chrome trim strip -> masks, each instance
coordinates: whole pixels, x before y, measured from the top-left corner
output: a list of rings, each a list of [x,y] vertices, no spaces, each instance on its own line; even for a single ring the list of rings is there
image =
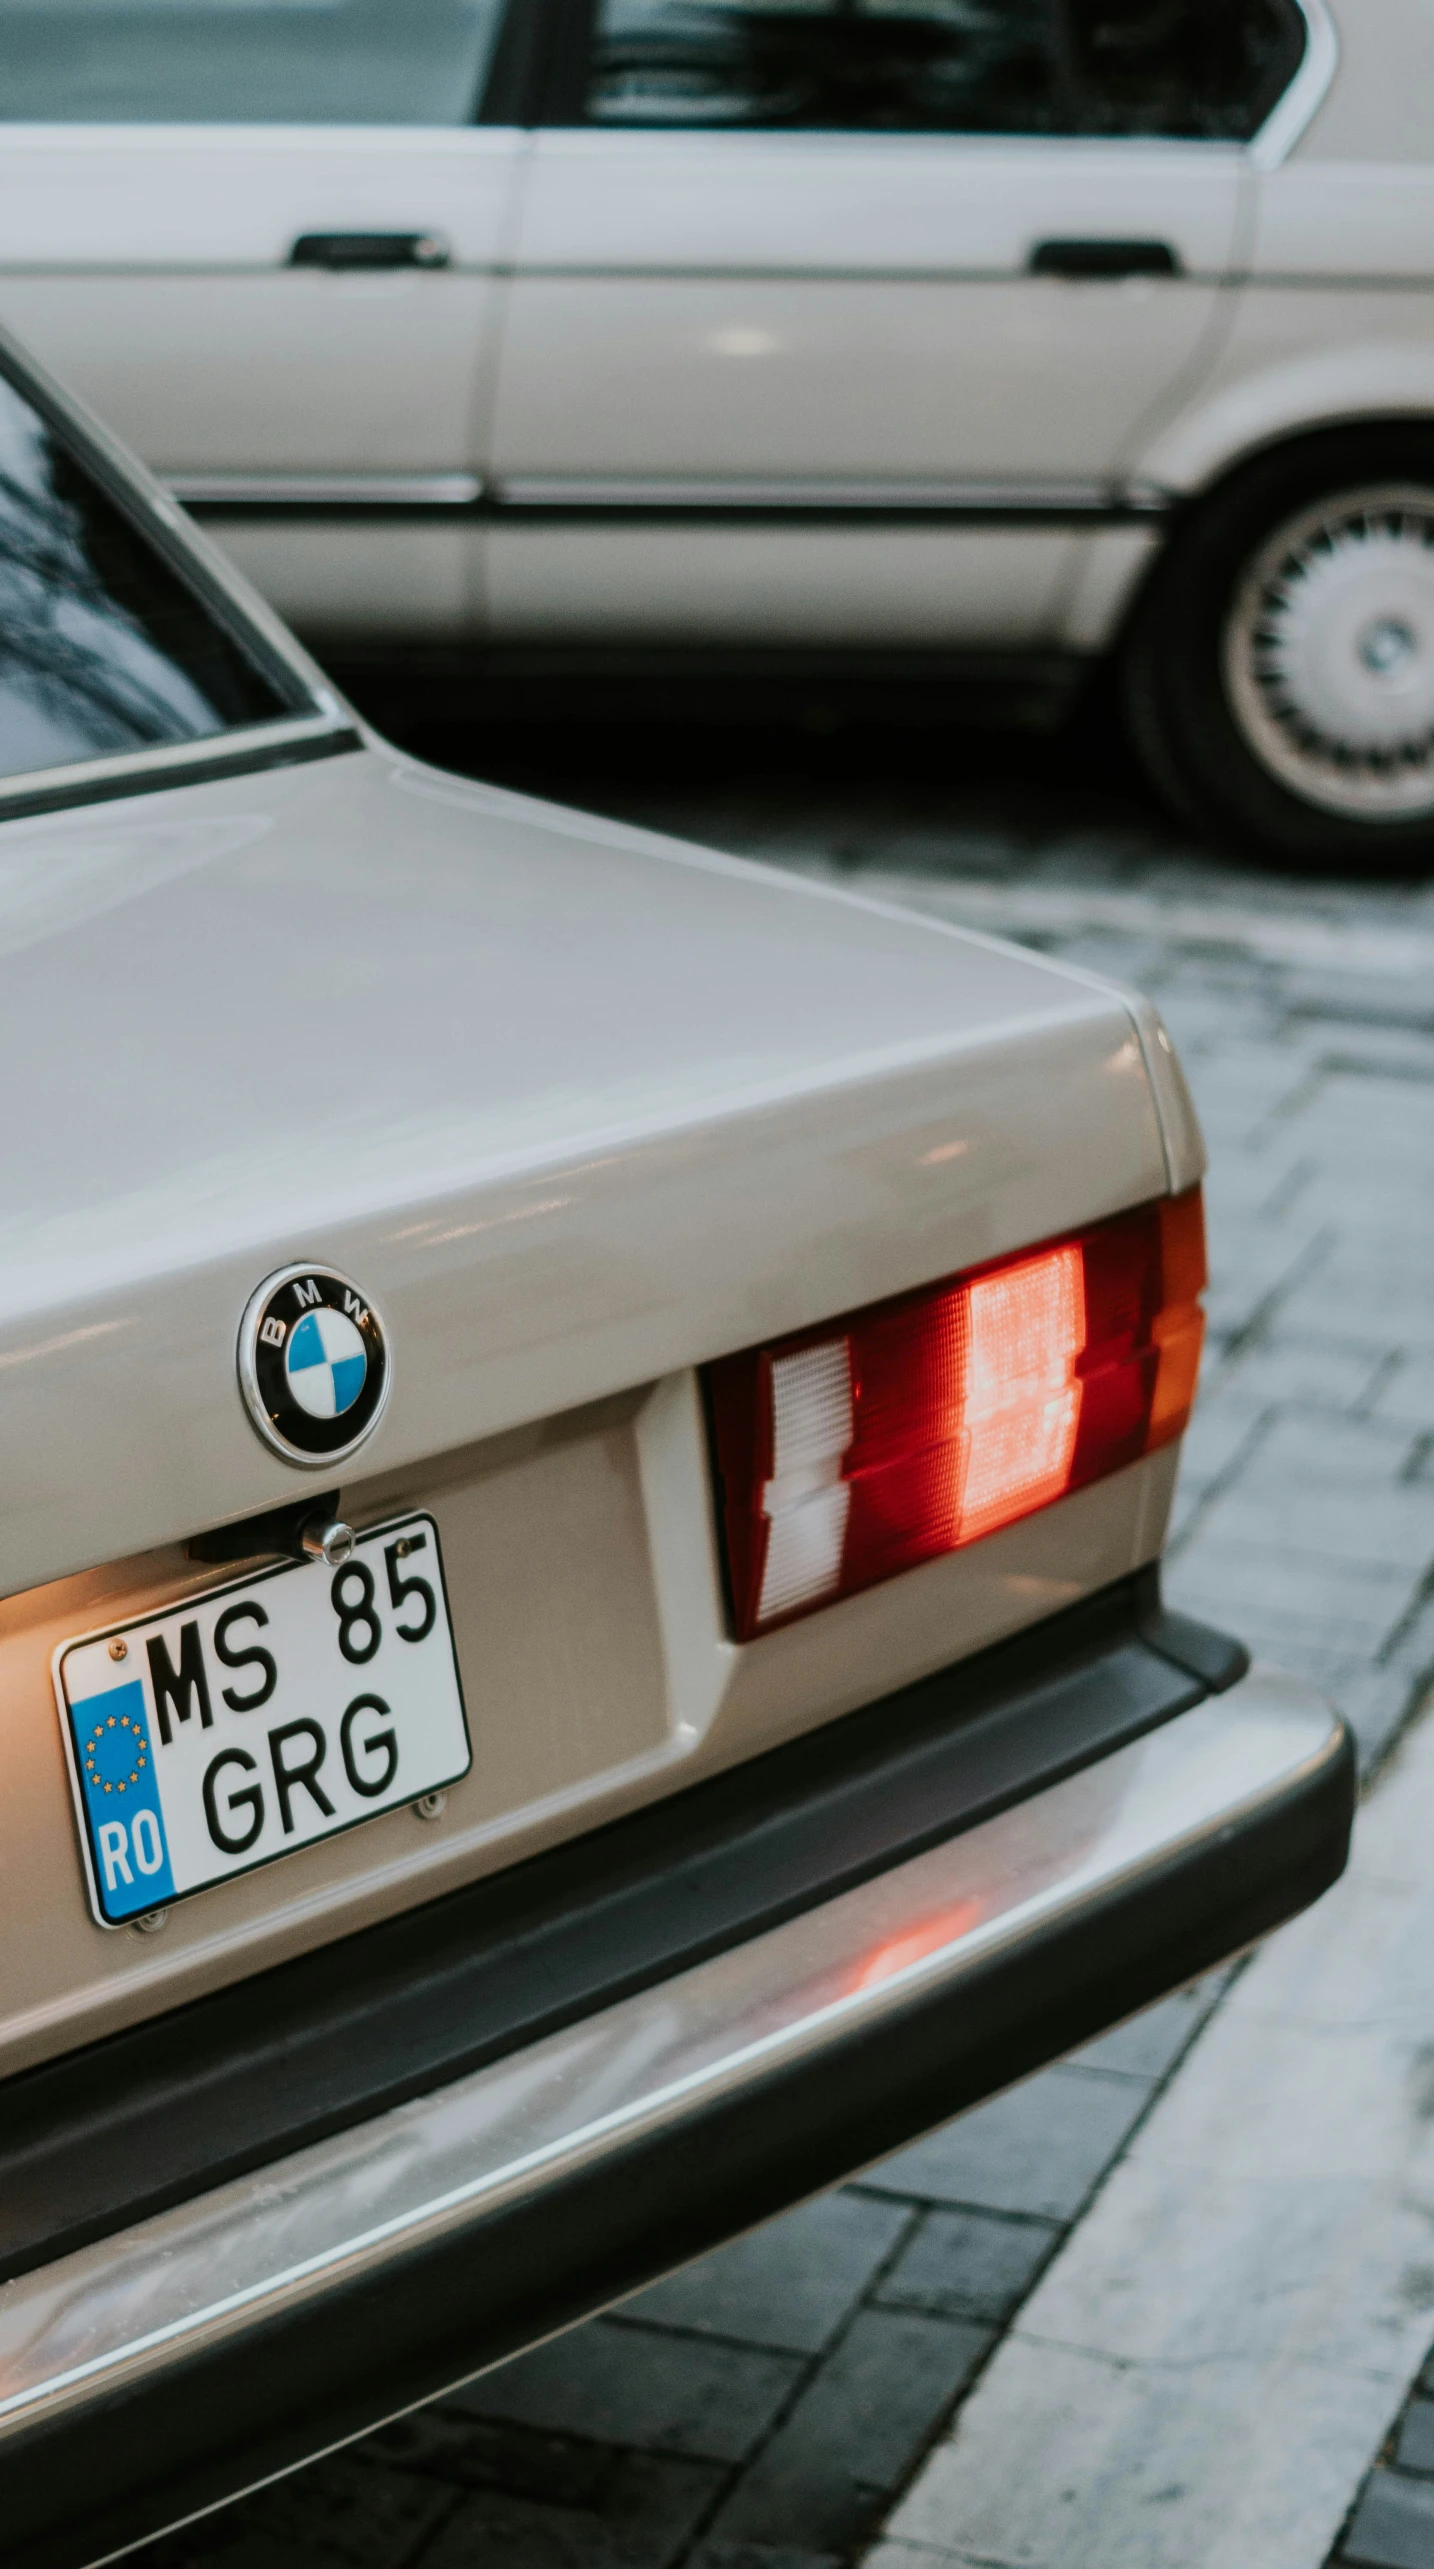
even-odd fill
[[[1151,485],[1114,486],[1107,483],[929,479],[693,478],[551,475],[519,475],[494,483],[491,496],[497,510],[669,511],[872,512],[1051,514],[1157,513],[1170,504],[1168,495]]]
[[[141,780],[159,785],[171,778],[181,784],[188,770],[202,765],[207,773],[228,762],[242,763],[256,755],[326,738],[357,737],[352,719],[337,709],[333,713],[289,717],[161,747],[0,777],[0,820],[7,818],[6,804],[40,796],[62,798],[68,793]]]
[[[1332,1710],[1298,1680],[1258,1667],[1236,1686],[1029,1800],[844,1895],[459,2081],[0,2288],[0,2449],[31,2427],[173,2366],[418,2247],[475,2226],[721,2098],[758,2088],[768,2076],[953,1987],[998,1957],[1038,1948],[1175,1858],[1213,1844],[1339,1763],[1346,1734]]]
[[[1173,504],[1172,495],[1153,485],[1068,482],[782,478],[778,477],[716,478],[522,474],[486,485],[478,476],[281,475],[227,473],[171,475],[166,486],[176,501],[201,510],[313,513],[463,512],[498,518],[547,512],[602,517],[629,514],[817,516],[859,515],[1097,517],[1159,515]]]
[[[466,472],[428,475],[230,472],[164,474],[165,487],[182,505],[210,507],[268,505],[287,507],[372,506],[415,509],[473,507],[484,494],[481,478]]]
[[[1308,32],[1305,53],[1291,83],[1249,145],[1250,158],[1261,171],[1280,167],[1310,124],[1327,95],[1339,63],[1340,47],[1336,27],[1324,0],[1296,0]]]

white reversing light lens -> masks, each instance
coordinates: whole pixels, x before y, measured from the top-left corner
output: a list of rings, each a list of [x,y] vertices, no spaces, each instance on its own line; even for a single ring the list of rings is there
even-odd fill
[[[769,1522],[758,1615],[764,1620],[833,1592],[839,1581],[851,1494],[840,1467],[853,1435],[849,1342],[844,1338],[772,1360],[771,1381],[774,1471],[762,1494],[762,1511]]]

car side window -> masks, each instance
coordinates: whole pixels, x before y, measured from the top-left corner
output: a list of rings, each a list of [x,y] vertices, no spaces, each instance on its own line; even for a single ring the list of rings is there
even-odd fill
[[[1307,44],[1307,24],[1293,0],[1065,0],[1064,70],[1076,131],[1242,141],[1255,134],[1295,75]]]
[[[294,709],[82,467],[43,417],[10,383],[0,378],[0,777],[214,737],[230,730],[281,718]]]
[[[50,122],[326,123],[460,125],[477,113],[503,14],[504,0],[0,0],[0,120]]]
[[[751,127],[1026,134],[1158,135],[1239,140],[1255,132],[1299,65],[1306,31],[1296,0],[597,0],[587,97],[588,121],[604,125]]]

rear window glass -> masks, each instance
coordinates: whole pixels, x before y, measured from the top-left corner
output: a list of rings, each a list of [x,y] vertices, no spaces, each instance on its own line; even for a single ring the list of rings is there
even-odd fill
[[[503,0],[0,0],[0,119],[43,121],[463,124],[477,113],[502,13]]]
[[[46,421],[7,380],[0,379],[0,777],[205,738],[293,713],[302,706],[297,684],[289,702],[76,461]]]
[[[1256,131],[1293,75],[1307,40],[1296,0],[598,0],[587,104],[591,122],[619,124],[1242,139]]]

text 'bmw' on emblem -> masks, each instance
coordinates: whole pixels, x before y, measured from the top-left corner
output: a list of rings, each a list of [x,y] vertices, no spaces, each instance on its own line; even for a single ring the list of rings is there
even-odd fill
[[[350,1279],[325,1267],[290,1266],[269,1277],[250,1300],[241,1323],[238,1353],[239,1382],[252,1419],[263,1439],[289,1460],[324,1466],[353,1452],[377,1424],[388,1392],[389,1366],[385,1334],[377,1312]]]

